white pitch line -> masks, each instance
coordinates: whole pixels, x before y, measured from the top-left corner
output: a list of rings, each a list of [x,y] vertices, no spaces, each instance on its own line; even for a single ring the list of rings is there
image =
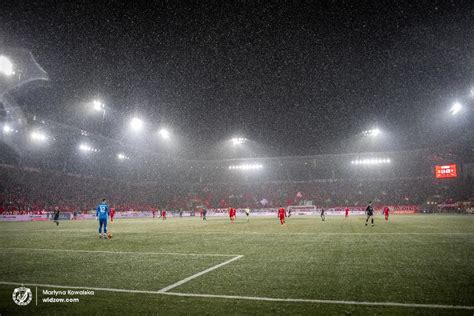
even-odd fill
[[[0,284],[7,285],[34,286],[46,288],[82,289],[86,290],[103,291],[109,292],[128,293],[163,295],[186,297],[217,298],[220,299],[232,299],[258,301],[282,302],[299,303],[329,304],[340,305],[352,305],[375,306],[397,307],[414,308],[450,309],[474,310],[474,306],[451,305],[433,304],[408,303],[386,302],[371,302],[357,301],[335,300],[309,299],[280,298],[258,297],[244,296],[224,295],[202,294],[168,292],[141,290],[119,289],[113,288],[87,287],[81,286],[72,286],[32,283],[27,283],[0,281]]]
[[[215,298],[230,299],[247,300],[260,301],[283,302],[317,303],[322,304],[356,305],[373,306],[390,306],[397,307],[420,308],[447,309],[457,309],[474,310],[474,306],[450,305],[430,304],[408,303],[386,302],[372,302],[356,301],[334,300],[312,299],[275,298],[263,297],[240,296],[228,295],[199,294],[170,292],[159,292],[162,294],[174,296],[189,297]]]
[[[474,232],[385,232],[387,233],[379,232],[363,232],[359,233],[357,232],[353,233],[339,232],[317,232],[313,233],[311,232],[290,232],[286,231],[282,232],[265,232],[243,231],[207,231],[205,232],[160,232],[157,234],[167,234],[171,233],[176,234],[185,234],[183,235],[192,234],[224,234],[247,235],[312,235],[316,236],[323,235],[359,235],[363,236],[372,235],[474,235]],[[135,234],[132,231],[131,234]],[[141,234],[139,231],[137,234]]]
[[[153,235],[171,234],[190,235],[215,235],[219,234],[234,235],[308,235],[312,236],[327,235],[359,235],[363,236],[370,235],[442,235],[474,235],[474,232],[373,232],[375,231],[367,232],[355,232],[351,233],[347,232],[291,232],[287,231],[281,232],[267,232],[245,231],[194,231],[190,232],[172,231],[150,232],[131,232],[124,231],[120,234]],[[59,231],[62,232],[85,232],[90,233],[90,230],[76,230],[72,229],[70,230],[36,230],[31,232],[48,232],[55,233]],[[2,230],[0,234],[6,232],[18,232],[18,230]]]
[[[188,277],[168,286],[159,290],[158,292],[160,293],[164,293],[170,290],[194,279],[214,270],[230,263],[243,257],[242,255],[239,255],[235,257],[219,264],[211,267],[207,269],[195,274]]]
[[[200,253],[202,254],[196,253],[183,253],[161,252],[137,252],[115,251],[88,250],[62,249],[56,249],[34,248],[24,248],[0,247],[0,251],[3,250],[15,250],[38,251],[62,252],[68,252],[91,253],[96,253],[119,254],[132,254],[155,255],[165,255],[188,256],[199,256],[222,257],[234,257],[240,255],[226,254],[212,254]]]
[[[157,291],[141,290],[122,289],[112,288],[90,287],[78,286],[56,285],[49,284],[31,283],[10,282],[8,281],[0,281],[0,284],[9,285],[32,286],[47,288],[56,288],[75,289],[79,289],[99,291],[115,292],[126,293],[130,293],[151,294],[159,294]]]

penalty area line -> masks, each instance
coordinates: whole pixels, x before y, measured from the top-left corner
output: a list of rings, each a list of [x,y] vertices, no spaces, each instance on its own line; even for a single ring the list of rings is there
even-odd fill
[[[22,282],[16,282],[0,281],[0,285],[29,286],[35,286],[45,288],[81,289],[88,290],[124,293],[163,295],[183,297],[211,298],[237,300],[265,301],[274,302],[303,303],[323,304],[346,305],[378,306],[389,307],[421,308],[444,309],[474,310],[474,306],[450,305],[430,304],[408,303],[386,302],[372,302],[356,301],[334,300],[310,299],[279,298],[259,297],[224,295],[202,294],[153,291],[109,288],[74,286],[58,285],[34,283]]]
[[[165,287],[159,290],[158,293],[164,293],[170,290],[190,281],[194,279],[212,271],[230,263],[239,259],[243,257],[242,255],[239,255],[226,261],[216,265],[197,273],[179,281],[175,283]]]

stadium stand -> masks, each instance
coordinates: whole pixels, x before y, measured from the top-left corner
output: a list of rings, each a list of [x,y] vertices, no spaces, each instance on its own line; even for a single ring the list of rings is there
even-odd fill
[[[473,196],[473,181],[471,176],[442,183],[431,177],[422,177],[382,179],[316,179],[308,181],[242,181],[206,183],[134,183],[110,179],[88,176],[7,165],[1,165],[0,170],[0,213],[43,212],[58,206],[64,211],[84,211],[92,209],[102,197],[107,197],[111,204],[119,211],[129,211],[133,210],[146,211],[156,208],[179,209],[189,210],[199,208],[249,207],[254,209],[276,207],[280,204],[286,205],[311,204],[326,207],[349,205],[364,205],[370,200],[377,204],[400,205],[421,205],[436,197],[436,203],[452,203],[456,201],[467,200]]]

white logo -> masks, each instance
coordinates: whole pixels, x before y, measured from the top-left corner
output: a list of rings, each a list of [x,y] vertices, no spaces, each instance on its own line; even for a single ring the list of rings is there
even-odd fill
[[[12,296],[14,303],[15,303],[20,306],[25,306],[29,304],[32,300],[32,294],[31,289],[24,287],[20,287],[14,289]]]

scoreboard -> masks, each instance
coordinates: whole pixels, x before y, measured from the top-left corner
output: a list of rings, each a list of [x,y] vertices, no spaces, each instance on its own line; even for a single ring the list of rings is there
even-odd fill
[[[457,165],[455,164],[450,164],[446,165],[436,165],[435,168],[435,176],[437,179],[450,178],[456,178],[457,176]]]

